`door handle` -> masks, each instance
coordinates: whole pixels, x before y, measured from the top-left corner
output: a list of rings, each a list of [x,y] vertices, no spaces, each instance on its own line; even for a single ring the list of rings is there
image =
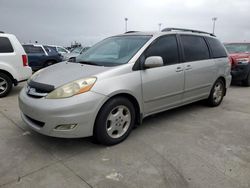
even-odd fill
[[[192,67],[191,65],[187,65],[185,69],[185,70],[189,70],[193,68]]]
[[[183,68],[181,67],[177,67],[176,70],[176,72],[182,72],[183,70]]]

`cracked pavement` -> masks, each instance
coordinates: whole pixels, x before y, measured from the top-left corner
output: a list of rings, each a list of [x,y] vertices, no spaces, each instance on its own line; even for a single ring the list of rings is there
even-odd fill
[[[231,87],[221,106],[214,108],[207,107],[200,102],[162,113],[146,118],[141,126],[135,129],[127,139],[122,143],[112,147],[107,147],[95,144],[89,138],[79,139],[67,139],[47,137],[34,132],[27,127],[21,120],[18,107],[17,97],[24,83],[14,89],[8,97],[0,99],[0,187],[6,188],[49,187],[55,188],[72,187],[93,187],[98,188],[127,187],[131,188],[142,187],[154,188],[158,187],[179,188],[191,187],[198,188],[241,188],[250,187],[250,88],[235,86]]]

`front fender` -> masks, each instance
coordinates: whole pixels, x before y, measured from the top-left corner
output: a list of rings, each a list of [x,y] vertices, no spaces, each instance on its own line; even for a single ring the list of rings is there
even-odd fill
[[[127,73],[119,75],[108,77],[110,78],[99,79],[91,90],[98,93],[108,96],[108,98],[110,98],[116,95],[121,94],[126,94],[130,95],[136,99],[139,105],[142,114],[144,112],[144,108],[142,100],[142,95],[141,78],[140,71],[132,71]]]

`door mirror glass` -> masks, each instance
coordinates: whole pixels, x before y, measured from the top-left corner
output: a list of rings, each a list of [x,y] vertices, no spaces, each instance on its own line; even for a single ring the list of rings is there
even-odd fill
[[[152,56],[147,58],[146,59],[144,65],[145,68],[149,68],[160,67],[164,65],[162,57],[158,56]]]

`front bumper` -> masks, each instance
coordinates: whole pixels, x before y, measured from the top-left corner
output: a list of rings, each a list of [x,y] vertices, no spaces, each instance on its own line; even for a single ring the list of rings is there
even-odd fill
[[[42,134],[55,137],[74,138],[81,137],[85,137],[92,136],[95,119],[99,110],[104,102],[106,98],[106,96],[92,92],[87,92],[83,94],[68,98],[64,99],[56,99],[34,98],[27,95],[25,89],[22,90],[19,96],[19,105],[21,112],[21,116],[24,122],[32,129]],[[54,130],[59,125],[64,125],[67,124],[78,124],[74,129],[64,130]]]
[[[250,71],[250,63],[249,63],[245,65],[242,65],[238,64],[233,67],[231,71],[232,77],[233,80],[235,81],[239,81],[246,80],[248,75]]]

